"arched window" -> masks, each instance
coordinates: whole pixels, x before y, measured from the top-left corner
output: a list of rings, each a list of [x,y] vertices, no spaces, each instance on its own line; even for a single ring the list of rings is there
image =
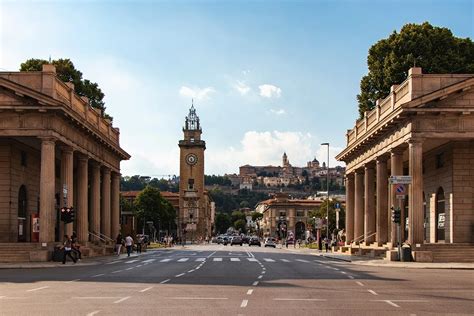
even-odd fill
[[[437,192],[436,197],[436,227],[433,229],[436,229],[436,241],[444,241],[445,239],[445,223],[446,225],[445,218],[445,196],[444,191],[442,187],[440,187]]]

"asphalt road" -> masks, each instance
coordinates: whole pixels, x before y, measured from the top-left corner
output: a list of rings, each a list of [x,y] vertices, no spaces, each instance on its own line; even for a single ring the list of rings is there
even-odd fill
[[[99,265],[85,265],[68,263],[68,267],[33,269],[0,269],[0,315],[222,315],[431,315],[435,314],[474,315],[474,270],[404,269],[360,266],[312,255],[307,255],[283,249],[232,246],[210,245],[152,251],[133,258],[112,259]]]

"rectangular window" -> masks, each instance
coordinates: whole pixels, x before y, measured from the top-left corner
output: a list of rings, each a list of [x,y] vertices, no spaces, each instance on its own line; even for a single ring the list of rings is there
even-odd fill
[[[437,154],[436,157],[436,168],[438,169],[444,167],[445,161],[445,157],[444,152]]]
[[[286,211],[280,211],[279,213],[279,217],[280,216],[286,217]]]
[[[26,167],[27,165],[27,155],[25,151],[21,151],[21,166],[22,166]]]
[[[304,217],[305,215],[304,216],[304,211],[303,210],[299,210],[296,212],[296,216],[299,217]]]
[[[194,179],[188,179],[188,190],[194,190]]]

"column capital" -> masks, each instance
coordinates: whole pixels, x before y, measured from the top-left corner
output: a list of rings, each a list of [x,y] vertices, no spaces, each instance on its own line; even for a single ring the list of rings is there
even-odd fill
[[[385,153],[383,154],[382,154],[378,156],[377,156],[375,160],[377,164],[381,163],[385,163],[389,159],[390,155],[391,154]]]
[[[120,180],[120,178],[122,174],[119,172],[112,171],[111,174],[112,177],[118,177]]]
[[[409,146],[413,144],[417,144],[421,145],[423,143],[424,139],[419,137],[415,137],[417,138],[411,138],[406,142],[410,145]]]
[[[396,148],[391,148],[390,152],[391,156],[400,155],[404,154],[405,148],[401,147],[394,147]]]
[[[87,155],[82,154],[78,154],[77,157],[78,161],[83,162],[88,162],[89,158]]]
[[[52,136],[40,136],[38,137],[42,142],[43,143],[55,143],[57,140],[57,138]]]
[[[103,173],[106,174],[111,174],[111,169],[108,167],[102,165],[102,166],[101,168]]]
[[[354,172],[350,172],[345,174],[345,178],[349,179],[353,179],[354,177]]]
[[[374,169],[375,167],[375,161],[370,161],[364,164],[364,170],[370,169]]]
[[[60,145],[59,148],[60,149],[62,153],[72,153],[74,152],[74,148],[70,146],[66,145]]]

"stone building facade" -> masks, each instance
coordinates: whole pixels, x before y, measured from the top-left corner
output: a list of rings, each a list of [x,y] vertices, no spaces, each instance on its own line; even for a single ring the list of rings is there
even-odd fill
[[[288,194],[282,193],[278,193],[271,199],[259,202],[255,207],[255,211],[264,214],[260,222],[260,227],[265,237],[270,236],[278,237],[283,228],[294,233],[296,239],[306,240],[306,231],[311,230],[311,227],[309,213],[314,210],[320,207],[322,200],[298,199],[292,199]]]
[[[474,115],[474,74],[423,74],[421,68],[411,68],[405,81],[398,85],[392,86],[390,95],[383,100],[378,100],[375,109],[366,113],[347,134],[347,146],[336,158],[346,163],[346,233],[348,242],[356,241],[392,248],[397,244],[397,228],[391,221],[391,207],[400,206],[402,212],[401,239],[411,244],[417,261],[436,261],[438,249],[446,249],[442,244],[462,245],[474,260]],[[407,195],[405,200],[397,199],[394,185],[389,185],[388,177],[410,175],[413,183],[405,186]]]
[[[96,110],[90,107],[87,99],[76,94],[71,83],[65,84],[56,77],[56,71],[54,65],[44,65],[41,72],[0,72],[0,243],[10,243],[25,242],[33,243],[42,250],[51,250],[55,242],[61,241],[64,233],[71,235],[73,230],[77,232],[79,241],[85,243],[96,238],[89,233],[111,237],[117,234],[120,228],[119,221],[120,161],[131,158],[119,145],[119,131]],[[60,221],[59,212],[60,207],[74,207],[76,218],[73,223],[65,225]]]

